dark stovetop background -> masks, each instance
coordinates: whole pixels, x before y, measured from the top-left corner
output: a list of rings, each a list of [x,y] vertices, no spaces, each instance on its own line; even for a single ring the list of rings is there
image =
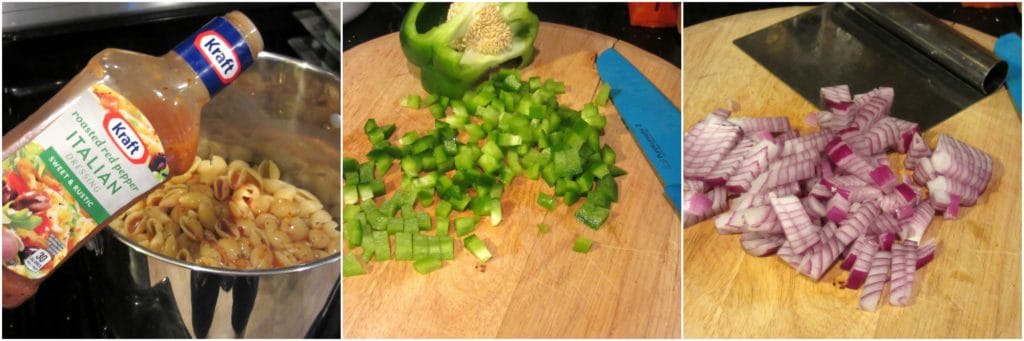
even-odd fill
[[[260,30],[267,51],[299,58],[286,41],[290,38],[310,35],[292,13],[299,10],[317,10],[313,4],[257,4],[238,3],[229,5],[210,4],[158,13],[72,24],[20,32],[3,32],[3,132],[7,132],[29,115],[56,93],[62,85],[79,72],[93,55],[107,47],[120,48],[153,55],[164,54],[212,18],[236,9],[243,11]],[[93,297],[103,289],[98,287],[94,273],[100,266],[93,252],[83,249],[74,255],[42,285],[37,295],[18,308],[3,310],[3,338],[93,338],[117,336],[111,326],[99,313],[99,301],[118,299]],[[316,329],[308,336],[339,339],[340,335],[340,295],[334,295],[325,319],[337,323],[326,323]],[[154,321],[134,321],[145,325]],[[121,319],[130,319],[132,315],[127,314]]]
[[[948,20],[968,26],[996,37],[1009,33],[1021,34],[1021,14],[1016,7],[982,8],[970,8],[964,7],[958,2],[953,3],[938,3],[916,4],[938,18]],[[807,3],[803,4],[789,3],[703,3],[689,2],[684,5],[683,20],[684,28],[693,25],[722,17],[756,10],[801,5],[816,5],[820,3]]]
[[[681,36],[676,27],[664,28],[647,28],[630,26],[627,5],[620,3],[585,4],[578,3],[531,3],[529,7],[542,21],[563,24],[597,32],[626,41],[662,58],[679,68],[681,64]],[[386,34],[398,31],[409,3],[372,3],[366,11],[343,27],[343,50],[347,50],[362,43]]]

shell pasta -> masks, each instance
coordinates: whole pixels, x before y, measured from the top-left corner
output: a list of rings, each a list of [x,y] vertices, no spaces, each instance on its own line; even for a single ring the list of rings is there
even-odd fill
[[[124,236],[149,249],[169,257],[210,267],[240,269],[261,269],[292,266],[317,260],[339,252],[340,244],[339,225],[316,196],[281,179],[281,171],[273,161],[267,160],[255,165],[236,159],[229,162],[216,154],[207,159],[196,158],[187,173],[172,178],[112,221],[110,225]]]

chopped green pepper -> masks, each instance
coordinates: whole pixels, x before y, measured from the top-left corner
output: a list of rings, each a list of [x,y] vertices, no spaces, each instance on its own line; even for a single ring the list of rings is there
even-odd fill
[[[555,198],[545,193],[541,192],[542,193],[538,193],[538,198],[537,200],[539,205],[550,211],[554,209],[557,203]]]
[[[365,274],[366,272],[360,261],[358,256],[351,253],[344,256],[343,265],[343,276],[346,277],[356,276]]]
[[[578,237],[575,241],[572,249],[576,252],[581,253],[588,253],[591,248],[593,241],[587,238],[583,237]]]
[[[465,248],[473,254],[476,258],[482,262],[488,261],[492,256],[492,255],[482,240],[474,234],[464,238],[463,240]]]
[[[413,266],[415,271],[421,274],[427,274],[436,270],[440,269],[442,265],[441,261],[435,256],[430,256],[421,258],[413,262]]]

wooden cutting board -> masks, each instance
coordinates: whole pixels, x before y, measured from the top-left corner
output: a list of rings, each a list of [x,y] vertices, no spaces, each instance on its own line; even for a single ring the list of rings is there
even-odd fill
[[[482,338],[505,337],[516,338],[649,337],[678,338],[680,334],[680,220],[663,193],[658,179],[612,105],[600,109],[609,119],[602,141],[612,146],[618,154],[617,164],[630,174],[619,178],[620,201],[613,206],[610,218],[600,231],[594,231],[577,222],[573,216],[580,203],[548,212],[535,203],[538,192],[553,193],[543,182],[518,179],[508,187],[501,202],[505,221],[493,228],[485,217],[476,231],[495,256],[483,266],[456,241],[456,260],[447,262],[442,269],[425,276],[414,272],[410,262],[368,263],[368,274],[344,279],[344,337],[407,338]],[[380,125],[398,123],[393,143],[408,130],[425,131],[434,125],[428,110],[411,110],[397,106],[401,99],[410,94],[426,95],[402,53],[397,34],[390,34],[344,52],[343,153],[363,161],[370,145],[361,128],[367,118],[375,118]],[[522,72],[524,77],[536,76],[564,81],[567,89],[558,102],[577,109],[594,97],[599,81],[594,62],[597,53],[614,46],[676,104],[680,103],[680,70],[661,59],[624,42],[603,35],[566,26],[543,23],[535,45],[539,51],[533,63]],[[595,240],[589,255],[572,252],[573,240],[580,235]],[[400,182],[396,165],[386,183],[389,192],[395,190]],[[544,222],[552,227],[550,233],[539,234],[537,225]]]
[[[993,179],[976,206],[961,209],[960,220],[934,219],[924,239],[937,238],[939,244],[935,260],[915,274],[911,307],[901,308],[885,304],[876,312],[865,312],[857,309],[858,291],[837,288],[832,282],[847,276],[836,265],[817,283],[796,272],[776,256],[759,258],[747,255],[739,245],[739,235],[718,236],[711,219],[684,230],[684,336],[688,338],[745,338],[750,337],[823,338],[1021,338],[1021,126],[1005,87],[923,134],[926,141],[933,147],[939,133],[950,135],[989,153],[995,161]],[[745,13],[695,25],[684,30],[685,124],[686,130],[730,98],[742,104],[737,116],[786,116],[803,133],[816,130],[802,122],[806,114],[817,109],[732,44],[733,40],[810,9],[806,7],[791,7]],[[990,49],[996,39],[957,24],[956,28]],[[897,102],[902,89],[895,89]]]

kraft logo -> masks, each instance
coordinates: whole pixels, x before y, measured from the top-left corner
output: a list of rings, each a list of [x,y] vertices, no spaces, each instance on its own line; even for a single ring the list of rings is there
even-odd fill
[[[194,42],[195,46],[211,66],[223,84],[227,84],[234,80],[239,74],[239,58],[226,39],[216,32],[211,30],[198,34]]]
[[[119,114],[111,112],[106,115],[103,122],[104,130],[125,157],[133,164],[142,164],[146,162],[148,156],[148,152],[139,135],[123,117]]]

